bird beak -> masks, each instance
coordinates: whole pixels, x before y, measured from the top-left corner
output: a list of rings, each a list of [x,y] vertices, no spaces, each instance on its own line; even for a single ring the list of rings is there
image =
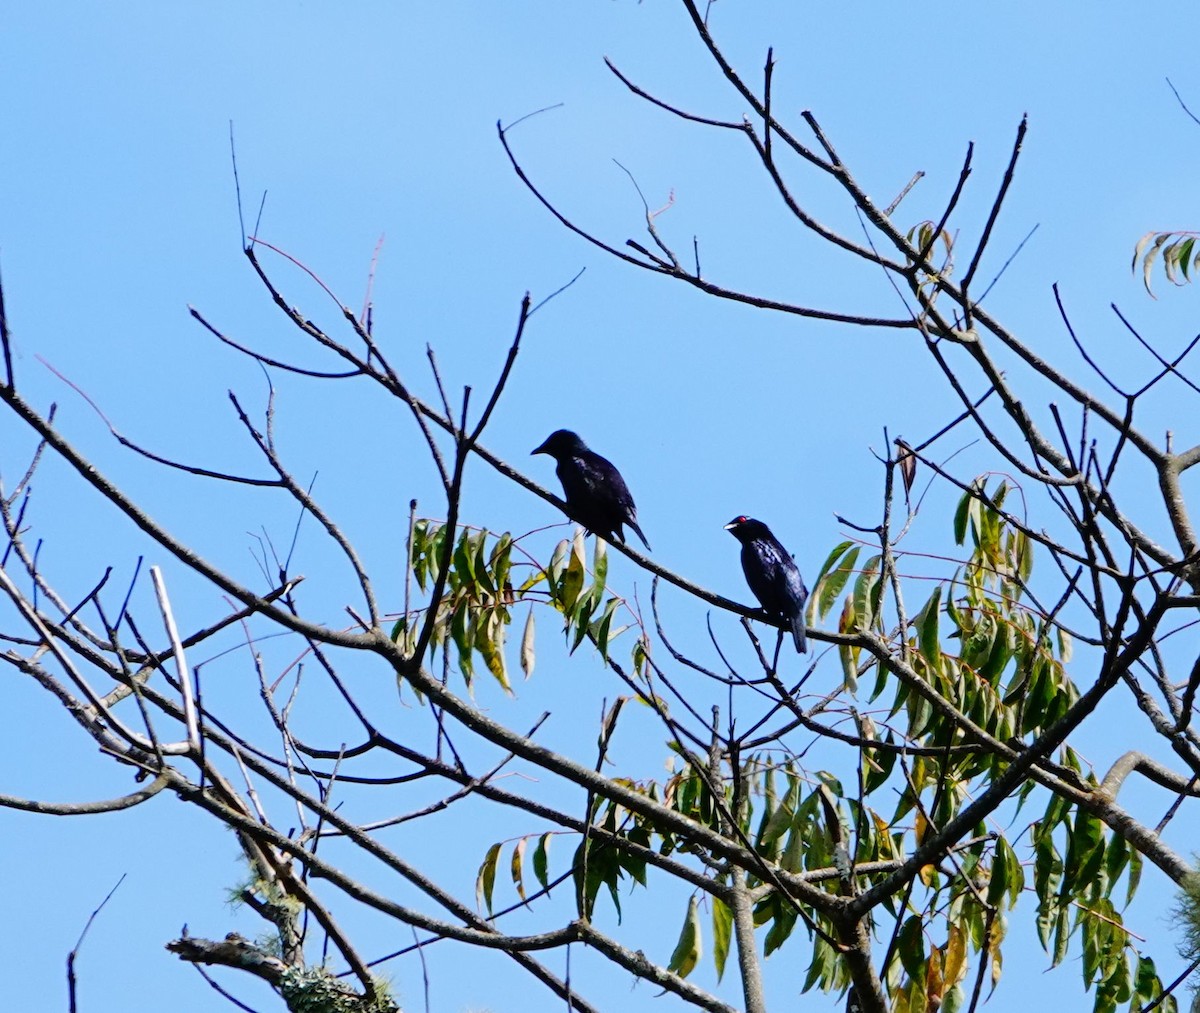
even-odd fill
[[[725,530],[733,530],[737,526],[737,522],[733,521],[723,526]]]
[[[533,455],[548,453],[546,448],[548,440],[544,442],[531,452],[531,456],[535,456]]]

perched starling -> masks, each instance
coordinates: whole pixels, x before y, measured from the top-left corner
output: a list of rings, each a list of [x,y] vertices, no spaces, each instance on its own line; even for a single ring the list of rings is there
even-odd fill
[[[648,550],[650,546],[637,523],[635,504],[623,478],[611,462],[590,450],[577,434],[568,430],[558,430],[550,435],[532,454],[546,453],[556,460],[556,473],[562,484],[569,516],[595,534],[609,541],[625,542],[623,525],[627,525],[637,534]]]
[[[742,544],[741,559],[744,572],[751,591],[768,614],[786,621],[791,631],[796,649],[800,653],[806,653],[805,607],[808,593],[794,560],[762,521],[743,516],[737,517],[725,526]]]

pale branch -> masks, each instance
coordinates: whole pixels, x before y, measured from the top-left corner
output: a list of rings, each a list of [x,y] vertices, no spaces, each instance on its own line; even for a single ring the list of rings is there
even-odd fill
[[[676,974],[649,960],[641,950],[630,950],[602,932],[589,922],[578,920],[571,926],[577,938],[630,972],[679,996],[690,1004],[714,1013],[739,1013],[735,1009]]]
[[[200,754],[202,749],[197,715],[192,673],[188,666],[161,571],[157,566],[151,566],[149,571],[176,666],[177,679],[182,691],[184,718],[188,745],[195,754]]]
[[[99,801],[79,803],[60,803],[20,798],[16,796],[0,793],[0,807],[41,814],[60,816],[77,816],[118,811],[134,807],[156,796],[168,783],[164,776],[159,775],[147,787],[120,797]]]
[[[447,907],[469,927],[463,927],[424,914],[381,895],[348,876],[339,868],[326,861],[286,835],[245,815],[206,793],[175,771],[170,771],[171,788],[184,799],[210,812],[227,825],[294,857],[306,867],[311,875],[328,881],[340,889],[346,896],[407,924],[452,939],[505,952],[559,995],[565,997],[567,992],[563,983],[530,956],[530,952],[563,946],[577,938],[572,926],[539,934],[514,936],[501,933],[479,916],[421,876],[405,875],[426,893]],[[581,1004],[576,1007],[584,1011],[586,1005]]]
[[[731,910],[738,962],[746,1013],[766,1013],[767,1007],[763,989],[762,972],[757,950],[752,904],[744,870],[736,867],[730,873],[731,882],[728,903]]]
[[[140,748],[151,750],[153,745],[114,716],[111,709],[106,706],[103,700],[93,689],[63,649],[42,618],[16,586],[7,572],[0,568],[0,586],[8,596],[23,618],[38,634],[44,647],[55,657],[70,679],[88,701],[90,713],[89,718],[93,721],[102,721],[111,729],[113,734]]]
[[[216,941],[185,935],[166,944],[166,949],[188,962],[230,967],[248,972],[277,987],[290,966],[283,961],[253,944],[236,933],[230,933],[224,940]]]
[[[1133,773],[1139,773],[1158,785],[1178,794],[1194,797],[1200,797],[1200,791],[1195,784],[1195,776],[1185,777],[1171,770],[1152,758],[1143,753],[1135,751],[1127,751],[1112,766],[1096,790],[1097,794],[1115,800],[1125,780]]]

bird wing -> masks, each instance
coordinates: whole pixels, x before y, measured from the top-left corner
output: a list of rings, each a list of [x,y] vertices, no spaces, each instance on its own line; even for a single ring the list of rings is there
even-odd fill
[[[565,498],[575,519],[594,532],[611,540],[614,536],[621,538],[620,526],[628,520],[628,514],[632,509],[632,499],[620,474],[608,460],[590,451],[586,451],[563,460],[557,470],[564,489]]]
[[[775,538],[771,536],[758,538],[744,545],[742,554],[743,568],[750,588],[765,610],[778,615],[793,617],[802,613],[808,594],[796,564],[790,555]]]

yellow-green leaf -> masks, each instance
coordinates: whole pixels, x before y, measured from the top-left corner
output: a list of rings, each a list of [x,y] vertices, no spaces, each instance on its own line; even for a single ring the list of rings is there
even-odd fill
[[[702,954],[701,933],[697,899],[694,894],[689,900],[688,910],[679,938],[668,965],[669,970],[685,978],[694,970]]]
[[[490,915],[492,911],[492,901],[498,857],[501,849],[501,843],[494,843],[488,850],[477,874],[476,889],[477,904],[485,905]]]
[[[714,960],[719,982],[722,978],[730,948],[732,923],[732,911],[719,897],[710,898],[712,916]]]
[[[510,871],[514,885],[521,899],[525,901],[526,897],[523,880],[523,858],[527,842],[527,838],[522,837],[516,844],[513,850],[510,865]]]

